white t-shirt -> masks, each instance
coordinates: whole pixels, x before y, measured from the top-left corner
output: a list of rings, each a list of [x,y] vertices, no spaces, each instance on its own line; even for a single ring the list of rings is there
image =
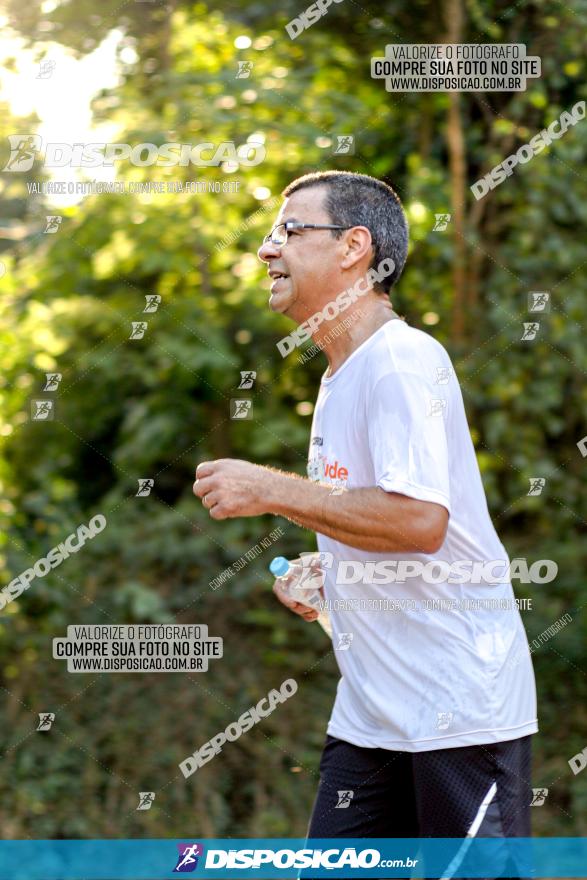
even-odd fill
[[[325,591],[333,627],[335,654],[342,675],[327,733],[359,746],[414,752],[503,741],[537,732],[535,683],[527,640],[507,572],[509,558],[491,522],[459,385],[446,350],[430,336],[397,319],[385,323],[350,355],[329,379],[323,377],[313,418],[308,473],[312,478],[335,484],[334,497],[342,488],[375,487],[445,506],[450,514],[446,539],[437,553],[376,553],[355,548],[318,534],[318,549],[333,556],[326,570]],[[392,576],[358,571],[352,562],[380,562],[384,560],[444,561],[444,583],[425,582],[441,575],[439,567],[429,576],[409,577],[402,582],[374,583]],[[502,561],[490,577],[473,577],[473,583],[447,583],[446,566],[462,560],[473,562]],[[506,599],[496,607],[471,609],[469,600]],[[393,599],[396,610],[388,610]]]

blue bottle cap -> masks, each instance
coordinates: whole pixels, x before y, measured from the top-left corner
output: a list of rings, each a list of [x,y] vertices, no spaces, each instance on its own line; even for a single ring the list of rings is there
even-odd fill
[[[288,571],[290,567],[288,560],[284,557],[277,557],[272,560],[269,566],[269,571],[276,577],[281,577],[285,575]]]

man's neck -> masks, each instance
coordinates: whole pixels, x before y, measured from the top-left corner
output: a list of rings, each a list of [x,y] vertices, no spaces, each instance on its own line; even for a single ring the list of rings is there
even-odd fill
[[[393,310],[392,306],[388,299],[382,295],[377,295],[376,299],[369,298],[368,302],[357,303],[355,309],[349,311],[348,320],[349,324],[340,335],[334,335],[333,331],[336,326],[341,324],[342,318],[321,325],[318,332],[312,336],[315,344],[321,347],[329,363],[326,378],[331,377],[357,348],[386,323],[399,317]]]

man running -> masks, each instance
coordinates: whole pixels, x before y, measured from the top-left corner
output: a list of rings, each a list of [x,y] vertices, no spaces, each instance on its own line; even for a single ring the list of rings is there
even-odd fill
[[[491,522],[457,378],[446,350],[429,335],[408,325],[394,313],[388,296],[405,265],[408,243],[407,222],[399,199],[388,185],[366,175],[334,171],[303,176],[288,186],[275,226],[258,251],[272,280],[269,305],[307,331],[283,339],[279,351],[286,356],[309,331],[329,361],[314,410],[308,469],[314,480],[228,458],[198,465],[194,490],[214,519],[275,513],[316,532],[319,550],[331,555],[324,588],[332,622],[334,646],[341,675],[320,766],[321,778],[309,828],[309,837],[513,837],[530,835],[530,740],[537,730],[535,683],[526,637],[507,574],[509,560]],[[276,588],[279,601],[309,621],[318,613],[289,600]],[[352,792],[344,809],[338,805],[340,792]]]

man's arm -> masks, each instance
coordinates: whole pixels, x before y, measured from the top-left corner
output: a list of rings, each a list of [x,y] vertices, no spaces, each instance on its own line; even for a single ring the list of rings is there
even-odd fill
[[[332,495],[330,486],[286,474],[278,474],[280,478],[275,487],[280,490],[269,512],[281,515],[304,527],[320,533],[350,546],[373,552],[408,552],[431,553],[439,549],[444,540],[448,523],[448,511],[442,505],[417,500],[401,494],[388,492],[376,487],[350,489],[339,495]]]
[[[332,487],[279,471],[238,460],[223,459],[200,464],[197,469],[193,492],[203,500],[213,519],[260,515],[270,513],[284,516],[297,524],[353,547],[374,552],[408,552],[431,553],[439,549],[444,540],[449,517],[447,509],[439,504],[417,500],[398,493],[387,492],[377,487],[351,489],[339,495],[331,495]]]

